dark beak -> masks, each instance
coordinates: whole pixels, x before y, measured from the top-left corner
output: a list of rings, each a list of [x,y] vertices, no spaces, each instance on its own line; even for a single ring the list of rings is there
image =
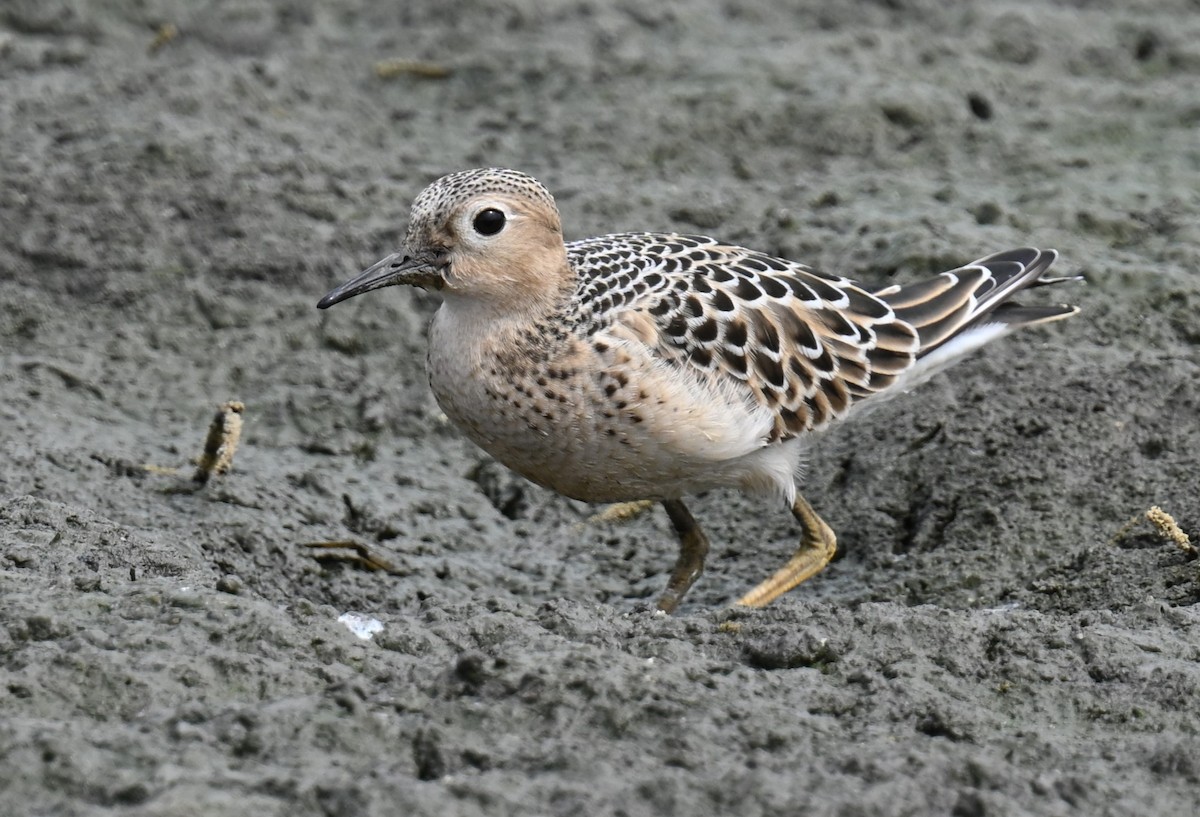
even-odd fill
[[[399,285],[408,285],[431,289],[440,289],[443,282],[441,271],[447,261],[436,253],[426,253],[410,256],[400,253],[394,253],[381,260],[352,279],[328,292],[317,304],[317,308],[323,309],[360,294],[385,287]]]

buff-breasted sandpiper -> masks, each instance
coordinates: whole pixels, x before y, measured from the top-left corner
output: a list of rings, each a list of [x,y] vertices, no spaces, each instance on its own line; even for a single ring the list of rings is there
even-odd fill
[[[529,480],[576,499],[594,502],[660,501],[680,539],[680,553],[657,608],[672,612],[702,571],[710,543],[681,498],[708,489],[732,487],[784,500],[802,529],[799,547],[786,565],[739,600],[742,605],[763,606],[822,570],[835,553],[836,535],[797,491],[795,478],[807,436],[888,395],[906,390],[941,367],[1013,329],[1065,318],[1078,311],[1071,305],[1019,306],[1011,297],[1026,289],[1068,279],[1046,277],[1057,252],[1027,248],[999,252],[919,283],[873,290],[851,280],[707,237],[669,233],[630,232],[564,243],[557,204],[542,183],[515,170],[488,168],[452,173],[434,182],[416,197],[403,247],[323,297],[320,309],[382,287],[404,284],[441,292],[442,300],[429,332],[428,371],[432,391],[447,417],[489,454]]]

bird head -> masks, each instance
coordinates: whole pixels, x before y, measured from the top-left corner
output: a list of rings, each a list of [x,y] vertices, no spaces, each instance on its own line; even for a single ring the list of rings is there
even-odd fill
[[[441,291],[446,299],[477,300],[498,308],[521,308],[559,297],[571,279],[557,206],[546,188],[530,176],[513,170],[489,168],[463,171],[444,176],[426,187],[414,201],[403,249],[389,255],[329,293],[316,306],[323,309],[351,297],[388,286],[407,285]]]

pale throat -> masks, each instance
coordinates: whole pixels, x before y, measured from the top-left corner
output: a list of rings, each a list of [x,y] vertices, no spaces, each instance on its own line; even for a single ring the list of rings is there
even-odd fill
[[[432,371],[444,376],[456,371],[466,375],[497,368],[510,369],[516,361],[525,361],[530,351],[539,350],[546,359],[554,356],[558,342],[565,337],[573,288],[567,287],[560,291],[544,291],[535,296],[528,293],[501,300],[495,298],[443,290],[443,304],[434,317],[430,330],[429,363]]]

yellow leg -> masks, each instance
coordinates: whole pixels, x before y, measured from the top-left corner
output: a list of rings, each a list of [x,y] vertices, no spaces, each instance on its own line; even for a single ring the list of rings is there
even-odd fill
[[[792,513],[802,527],[800,547],[786,565],[741,598],[736,604],[751,607],[764,607],[789,590],[810,578],[825,568],[836,552],[836,537],[833,531],[816,513],[808,502],[798,494],[792,508]]]
[[[632,501],[613,504],[590,516],[576,527],[581,528],[587,525],[614,522],[620,524],[628,522],[650,509],[655,504],[653,500]]]
[[[690,588],[703,572],[705,559],[709,550],[709,540],[681,500],[663,500],[662,504],[680,538],[680,553],[665,590],[657,604],[657,608],[667,613],[673,612]]]

